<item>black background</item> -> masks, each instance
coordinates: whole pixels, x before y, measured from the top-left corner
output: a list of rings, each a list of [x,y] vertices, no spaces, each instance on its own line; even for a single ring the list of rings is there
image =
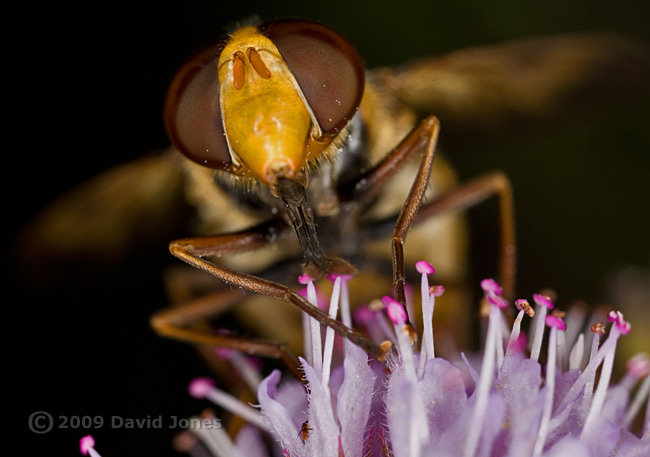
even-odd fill
[[[650,9],[644,1],[595,2],[573,1],[520,2],[507,0],[492,2],[401,2],[195,1],[170,3],[146,2],[94,2],[86,6],[43,6],[38,4],[4,15],[13,30],[5,39],[5,62],[8,128],[4,165],[5,213],[9,228],[10,258],[6,289],[5,353],[10,359],[5,375],[15,387],[5,397],[20,396],[20,411],[6,410],[28,439],[29,450],[48,450],[49,455],[75,455],[78,438],[88,430],[56,429],[42,436],[27,431],[27,417],[40,409],[55,416],[149,417],[189,417],[205,405],[186,396],[186,383],[206,371],[189,347],[157,338],[147,325],[149,314],[166,303],[160,280],[161,269],[171,262],[164,242],[144,259],[127,261],[118,269],[93,272],[73,286],[30,280],[29,272],[16,268],[13,238],[22,225],[57,196],[105,169],[168,144],[160,117],[165,88],[177,65],[195,49],[216,39],[228,23],[256,13],[264,18],[299,17],[321,20],[344,33],[359,49],[369,67],[395,65],[413,58],[516,37],[570,31],[619,31],[647,43],[650,37],[647,25]],[[516,196],[520,251],[519,293],[528,296],[542,286],[553,286],[564,299],[582,298],[592,303],[611,300],[607,282],[619,269],[632,265],[647,268],[650,249],[650,98],[646,84],[627,97],[579,116],[566,115],[525,126],[525,136],[502,131],[449,146],[448,153],[463,179],[500,167],[512,178]],[[172,455],[170,430],[112,430],[107,426],[93,432],[102,455]],[[472,211],[472,225],[486,232],[494,207]],[[491,268],[494,260],[480,258],[485,248],[474,246],[476,275]],[[647,336],[637,341],[650,348]]]

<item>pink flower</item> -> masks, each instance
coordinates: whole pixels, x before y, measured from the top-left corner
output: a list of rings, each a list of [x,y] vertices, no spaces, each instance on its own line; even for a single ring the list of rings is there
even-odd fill
[[[191,394],[216,403],[249,422],[233,440],[223,430],[193,431],[206,451],[217,457],[281,455],[288,457],[416,457],[420,456],[551,457],[650,456],[650,417],[648,401],[650,363],[647,355],[636,356],[628,362],[626,375],[614,386],[611,377],[618,339],[632,329],[620,312],[609,313],[609,333],[603,323],[595,324],[587,335],[572,327],[584,325],[568,318],[566,324],[549,297],[533,294],[536,312],[524,298],[510,304],[502,295],[502,287],[491,278],[480,283],[490,306],[485,340],[478,354],[458,354],[459,363],[434,356],[433,319],[435,299],[444,292],[443,286],[429,286],[429,277],[435,270],[425,261],[416,267],[421,274],[421,299],[424,324],[415,346],[409,337],[408,320],[404,305],[387,296],[382,299],[383,309],[365,306],[355,313],[355,323],[379,342],[390,340],[393,348],[385,363],[369,359],[366,353],[348,341],[344,343],[341,365],[333,366],[333,332],[305,317],[303,329],[308,350],[301,362],[306,384],[275,370],[266,376],[247,376],[245,382],[257,384],[258,405],[245,405],[221,390],[209,379],[199,378],[190,383]],[[348,277],[332,277],[334,288],[329,307],[331,317],[341,312],[343,322],[351,322],[347,293]],[[630,427],[645,403],[645,420],[640,431],[634,434]],[[504,311],[514,304],[518,312],[511,327],[505,326]],[[309,278],[303,278],[310,301],[316,301],[319,293]],[[532,318],[533,337],[528,339],[521,329],[523,318]],[[258,368],[242,359],[242,373]],[[591,337],[589,354],[585,354],[585,342]],[[544,346],[545,362],[538,362]],[[277,448],[268,450],[269,442]]]

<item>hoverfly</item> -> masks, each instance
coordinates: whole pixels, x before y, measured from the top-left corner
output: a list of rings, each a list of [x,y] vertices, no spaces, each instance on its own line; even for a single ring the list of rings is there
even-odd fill
[[[316,278],[328,273],[366,272],[392,258],[393,281],[398,300],[404,301],[404,261],[432,258],[452,279],[462,277],[463,249],[454,249],[452,234],[464,232],[460,218],[438,215],[463,209],[493,195],[500,197],[502,237],[499,272],[507,291],[514,289],[514,227],[511,195],[507,179],[501,173],[489,174],[457,187],[451,167],[434,155],[439,126],[436,117],[419,117],[450,105],[453,110],[532,112],[545,109],[563,94],[609,63],[622,47],[600,37],[571,37],[529,40],[456,53],[443,58],[426,59],[397,70],[366,71],[356,50],[343,36],[321,24],[304,21],[281,21],[235,29],[226,39],[198,53],[183,66],[172,83],[165,110],[165,122],[174,146],[187,157],[181,160],[177,150],[141,164],[130,179],[144,181],[142,170],[150,171],[160,183],[182,183],[188,200],[195,206],[204,224],[199,233],[215,235],[172,242],[171,249],[175,256],[231,284],[292,302],[379,358],[383,353],[375,344],[318,311],[282,282],[302,260],[306,272]],[[186,307],[158,313],[153,320],[157,330],[165,335],[194,342],[229,346],[262,355],[279,356],[292,365],[292,357],[280,346],[186,329],[186,325],[210,312],[223,310],[244,297],[239,288],[225,288]],[[570,63],[572,71],[549,71]],[[538,85],[540,75],[551,75]],[[598,47],[603,53],[584,52]],[[512,73],[502,71],[506,63]],[[202,257],[216,255],[211,261]]]
[[[508,181],[501,173],[487,176],[446,193],[420,208],[428,188],[439,131],[439,120],[433,116],[400,126],[405,134],[397,145],[392,138],[380,140],[366,127],[373,124],[372,116],[381,115],[382,99],[377,99],[371,82],[366,88],[362,59],[351,44],[331,28],[309,21],[289,20],[239,28],[224,41],[200,52],[182,67],[171,84],[165,107],[165,124],[173,145],[189,159],[210,171],[199,170],[217,187],[240,193],[239,205],[264,213],[261,224],[228,234],[178,240],[171,243],[170,252],[181,260],[232,285],[291,303],[381,360],[386,349],[330,317],[286,285],[257,276],[233,270],[203,257],[250,251],[270,244],[287,231],[294,233],[302,254],[304,273],[317,280],[328,274],[355,274],[353,263],[361,259],[360,240],[393,225],[391,240],[394,291],[397,299],[405,305],[404,241],[418,214],[424,219],[448,210],[457,210],[494,194],[500,198],[502,228],[501,279],[511,295],[514,281],[515,242],[511,192]],[[229,291],[214,299],[211,307],[203,300],[171,313],[158,313],[151,323],[161,335],[282,357],[289,364],[289,357],[280,345],[245,342],[226,336],[207,335],[182,328],[196,318],[197,310],[221,309],[238,293]],[[397,173],[406,169],[410,158],[423,152],[400,211],[379,220],[367,216],[383,204],[379,194]],[[390,191],[392,199],[400,192]],[[388,152],[379,150],[389,144]]]

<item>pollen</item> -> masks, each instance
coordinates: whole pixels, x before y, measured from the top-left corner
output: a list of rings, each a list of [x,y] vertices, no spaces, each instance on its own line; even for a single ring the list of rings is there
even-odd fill
[[[516,306],[518,310],[523,310],[529,317],[533,317],[535,316],[535,312],[532,307],[527,300],[523,299],[519,299],[515,301],[515,306]]]
[[[601,322],[597,322],[593,324],[592,324],[590,328],[591,331],[599,335],[604,335],[605,333],[605,327],[603,323]]]

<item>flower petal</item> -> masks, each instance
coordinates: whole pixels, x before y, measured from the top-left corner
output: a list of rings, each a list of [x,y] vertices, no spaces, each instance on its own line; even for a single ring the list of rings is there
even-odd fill
[[[405,457],[415,455],[420,455],[418,449],[428,441],[428,426],[420,384],[414,382],[406,375],[406,371],[400,367],[391,374],[385,402],[389,437],[394,457]]]
[[[363,438],[366,432],[376,377],[373,371],[368,364],[368,358],[366,353],[356,345],[348,343],[345,350],[344,369],[344,379],[337,396],[337,414],[340,425],[343,451],[345,456],[361,456],[364,442]]]
[[[315,371],[304,359],[300,358],[309,387],[309,398],[308,421],[311,431],[308,439],[306,443],[306,455],[324,457],[338,457],[338,446],[339,428],[334,417],[331,404],[329,390],[321,382],[319,377]]]
[[[275,399],[277,388],[281,375],[280,371],[276,369],[271,372],[267,377],[263,379],[259,386],[258,393],[258,400],[260,403],[262,416],[275,438],[279,441],[282,448],[287,450],[291,456],[299,456],[303,445],[298,434],[300,429],[291,417],[289,412],[284,405]]]
[[[545,457],[563,457],[567,456],[576,457],[593,457],[587,447],[582,444],[579,440],[571,436],[567,436],[542,455]]]
[[[422,400],[426,406],[426,413],[429,426],[430,438],[433,440],[438,439],[447,428],[451,424],[458,418],[467,404],[467,396],[462,371],[440,357],[428,361],[425,367],[423,378],[418,382],[421,386]]]
[[[474,401],[470,400],[468,406],[462,413],[445,431],[437,441],[433,441],[423,450],[422,455],[425,456],[433,455],[437,456],[454,457],[462,456],[463,454],[468,434],[468,424],[471,422],[476,402],[474,397]],[[493,445],[502,429],[504,418],[505,405],[502,397],[494,394],[490,394],[488,400],[486,411],[486,416],[481,429],[481,433],[477,447],[473,457],[487,457],[500,454],[492,454]]]
[[[235,440],[235,457],[263,456],[268,455],[267,452],[266,446],[262,437],[261,431],[257,428],[250,425],[244,425],[239,432]]]
[[[539,363],[529,359],[519,352],[508,352],[500,369],[494,389],[504,398],[506,405],[506,414],[509,426],[495,443],[495,447],[499,450],[498,455],[507,455],[511,456],[530,455],[539,429],[530,424],[538,424],[541,419],[544,402],[544,392],[539,391],[542,384],[541,367]]]

